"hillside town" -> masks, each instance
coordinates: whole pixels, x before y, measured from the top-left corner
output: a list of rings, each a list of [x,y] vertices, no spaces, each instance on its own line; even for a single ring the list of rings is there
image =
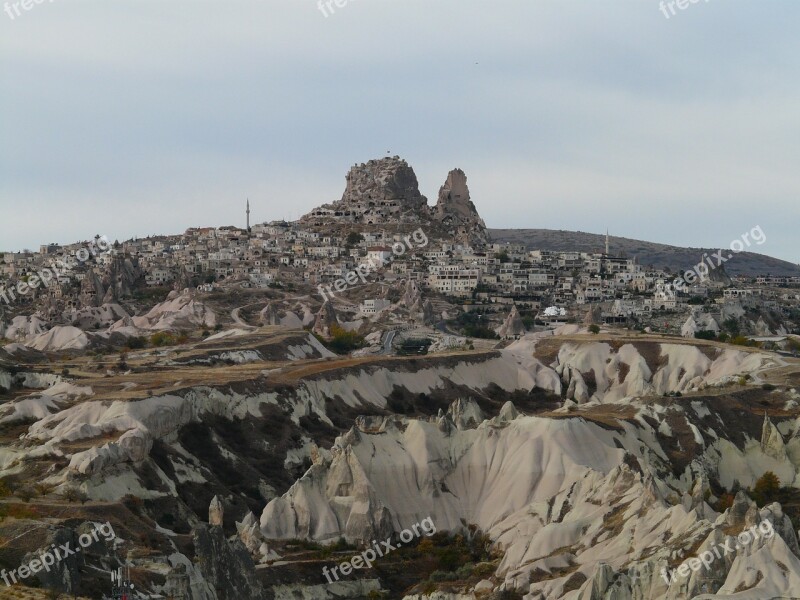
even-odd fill
[[[433,208],[420,193],[413,170],[398,156],[355,165],[350,171],[343,199],[316,209],[296,222],[274,221],[250,224],[251,204],[247,200],[242,213],[243,226],[193,227],[183,233],[111,242],[104,237],[69,245],[45,244],[38,251],[4,252],[0,266],[0,301],[8,316],[33,313],[53,323],[71,323],[88,308],[146,298],[162,301],[170,291],[188,291],[198,298],[225,290],[280,290],[306,293],[318,303],[359,304],[355,316],[375,320],[384,311],[391,311],[400,294],[411,285],[421,297],[443,301],[451,319],[455,312],[476,313],[489,330],[501,337],[518,337],[527,331],[569,323],[613,325],[686,336],[730,334],[779,343],[800,326],[800,277],[774,277],[764,273],[730,278],[721,265],[688,284],[675,283],[679,273],[638,263],[637,258],[616,255],[610,237],[594,252],[557,252],[492,241],[471,200],[464,171],[456,169],[449,174]],[[365,297],[359,287],[380,283],[378,296]],[[370,265],[367,277],[357,277],[359,266]]]

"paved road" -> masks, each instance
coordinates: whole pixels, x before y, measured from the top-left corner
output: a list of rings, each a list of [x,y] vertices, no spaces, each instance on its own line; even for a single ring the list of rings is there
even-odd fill
[[[390,330],[387,334],[385,338],[384,343],[382,354],[388,355],[392,354],[392,345],[394,338],[396,334],[396,330]]]

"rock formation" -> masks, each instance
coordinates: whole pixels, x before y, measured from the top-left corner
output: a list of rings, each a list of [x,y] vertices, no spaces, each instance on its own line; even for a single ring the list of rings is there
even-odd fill
[[[412,168],[403,160],[396,156],[372,160],[353,166],[346,177],[346,188],[341,200],[318,208],[307,215],[304,220],[320,218],[332,218],[357,223],[374,224],[394,220],[398,222],[407,221],[418,221],[429,213],[426,198],[420,193],[417,178]]]
[[[209,524],[213,526],[223,526],[224,510],[221,502],[217,496],[214,496],[211,501],[209,508]]]
[[[417,179],[413,170],[406,161],[396,157],[377,159],[352,167],[346,178],[347,185],[341,201],[345,204],[350,206],[377,207],[391,207],[395,206],[399,209],[414,209],[419,210],[427,204],[426,198],[420,194]]]
[[[510,338],[514,338],[526,334],[526,329],[516,306],[514,306],[502,325],[496,330],[499,336],[505,339]]]
[[[261,320],[264,325],[273,326],[277,326],[281,324],[280,319],[277,308],[273,302],[269,302],[266,306],[260,313]]]
[[[420,193],[417,177],[406,161],[395,156],[373,160],[353,166],[346,177],[346,187],[341,200],[318,207],[300,219],[301,224],[312,225],[330,224],[335,222],[369,225],[397,225],[420,224],[426,228],[426,233],[434,238],[480,248],[489,240],[486,227],[470,197],[466,176],[460,168],[451,171],[439,192],[438,201],[435,207],[428,206],[426,197]]]
[[[457,242],[472,245],[483,245],[487,240],[485,223],[480,217],[474,204],[470,199],[466,175],[461,169],[454,169],[448,175],[447,179],[440,190],[437,204],[435,208],[435,218],[443,224]]]
[[[237,536],[228,541],[224,535],[222,527],[199,524],[193,530],[193,538],[197,564],[205,580],[212,586],[219,600],[240,600],[244,598],[262,598],[262,588],[255,574],[255,564],[241,540]]]
[[[786,459],[786,448],[781,434],[765,413],[764,423],[762,427],[761,448],[765,454],[779,461]]]
[[[594,324],[598,324],[602,323],[602,309],[598,306],[588,307],[583,323],[587,327]]]
[[[697,331],[712,331],[715,333],[719,333],[721,329],[717,322],[711,314],[695,310],[687,319],[680,330],[683,337],[694,338]]]
[[[417,304],[421,297],[420,292],[416,283],[413,279],[409,278],[406,282],[405,290],[401,299],[400,300],[400,304],[406,307],[410,308]]]
[[[338,319],[334,309],[330,301],[326,301],[322,306],[316,315],[312,331],[315,333],[324,337],[329,337],[331,334],[331,327],[338,324]]]
[[[275,558],[278,556],[273,552],[271,552],[261,531],[259,520],[252,512],[248,512],[241,522],[236,522],[236,526],[239,538],[244,545],[251,554],[266,557]]]
[[[425,325],[434,325],[436,320],[434,308],[430,300],[425,300],[422,307],[423,321]]]

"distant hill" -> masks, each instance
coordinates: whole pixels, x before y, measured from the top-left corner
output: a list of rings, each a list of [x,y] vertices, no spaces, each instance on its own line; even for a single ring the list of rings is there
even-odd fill
[[[540,229],[488,229],[492,242],[523,244],[529,249],[560,251],[602,252],[605,245],[605,235],[571,231]],[[619,237],[610,236],[610,250],[613,255],[623,255],[629,257],[636,257],[639,263],[646,266],[651,265],[658,268],[668,268],[673,271],[689,268],[698,263],[704,253],[712,254],[719,249],[699,248],[685,248],[650,242]],[[751,275],[800,276],[800,265],[752,252],[741,252],[723,264],[729,275]]]

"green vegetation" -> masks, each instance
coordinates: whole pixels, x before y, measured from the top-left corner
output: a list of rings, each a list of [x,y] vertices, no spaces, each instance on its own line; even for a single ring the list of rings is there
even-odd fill
[[[730,343],[736,345],[752,347],[758,346],[758,343],[742,335],[730,333],[722,331],[718,334],[711,330],[702,330],[696,332],[694,336],[696,339],[700,339],[725,343]],[[725,322],[729,328],[733,328],[735,323],[735,328],[738,333],[738,326],[734,319],[730,319]]]
[[[761,506],[777,501],[777,497],[781,487],[779,479],[775,473],[771,471],[767,471],[757,480],[751,494],[754,500]]]
[[[352,247],[364,241],[364,236],[357,232],[350,232],[346,239],[346,247]]]
[[[88,500],[88,496],[81,490],[77,488],[73,487],[68,487],[62,494],[62,498],[66,501],[71,503],[78,502],[84,503]]]
[[[348,331],[338,325],[334,324],[330,329],[331,338],[329,340],[316,336],[328,349],[338,354],[346,354],[354,350],[361,348],[365,345],[364,337],[353,331]]]
[[[456,319],[447,322],[453,328],[459,330],[461,334],[467,337],[486,339],[500,339],[497,334],[484,324],[486,321],[483,315],[476,311],[461,313]]]
[[[722,327],[723,330],[731,334],[734,338],[740,335],[740,327],[738,321],[734,318],[729,318],[723,322]]]
[[[132,350],[145,348],[147,344],[147,340],[143,337],[139,336],[135,336],[128,339],[127,344],[127,348]]]
[[[590,333],[595,334],[599,334],[600,330],[600,327],[596,324],[591,324],[588,329]]]
[[[150,339],[151,345],[155,347],[171,346],[176,345],[177,341],[175,337],[171,334],[167,332],[159,332],[152,335]]]
[[[696,332],[694,336],[695,338],[700,339],[713,341],[717,341],[717,335],[715,331],[711,330],[702,330]]]

